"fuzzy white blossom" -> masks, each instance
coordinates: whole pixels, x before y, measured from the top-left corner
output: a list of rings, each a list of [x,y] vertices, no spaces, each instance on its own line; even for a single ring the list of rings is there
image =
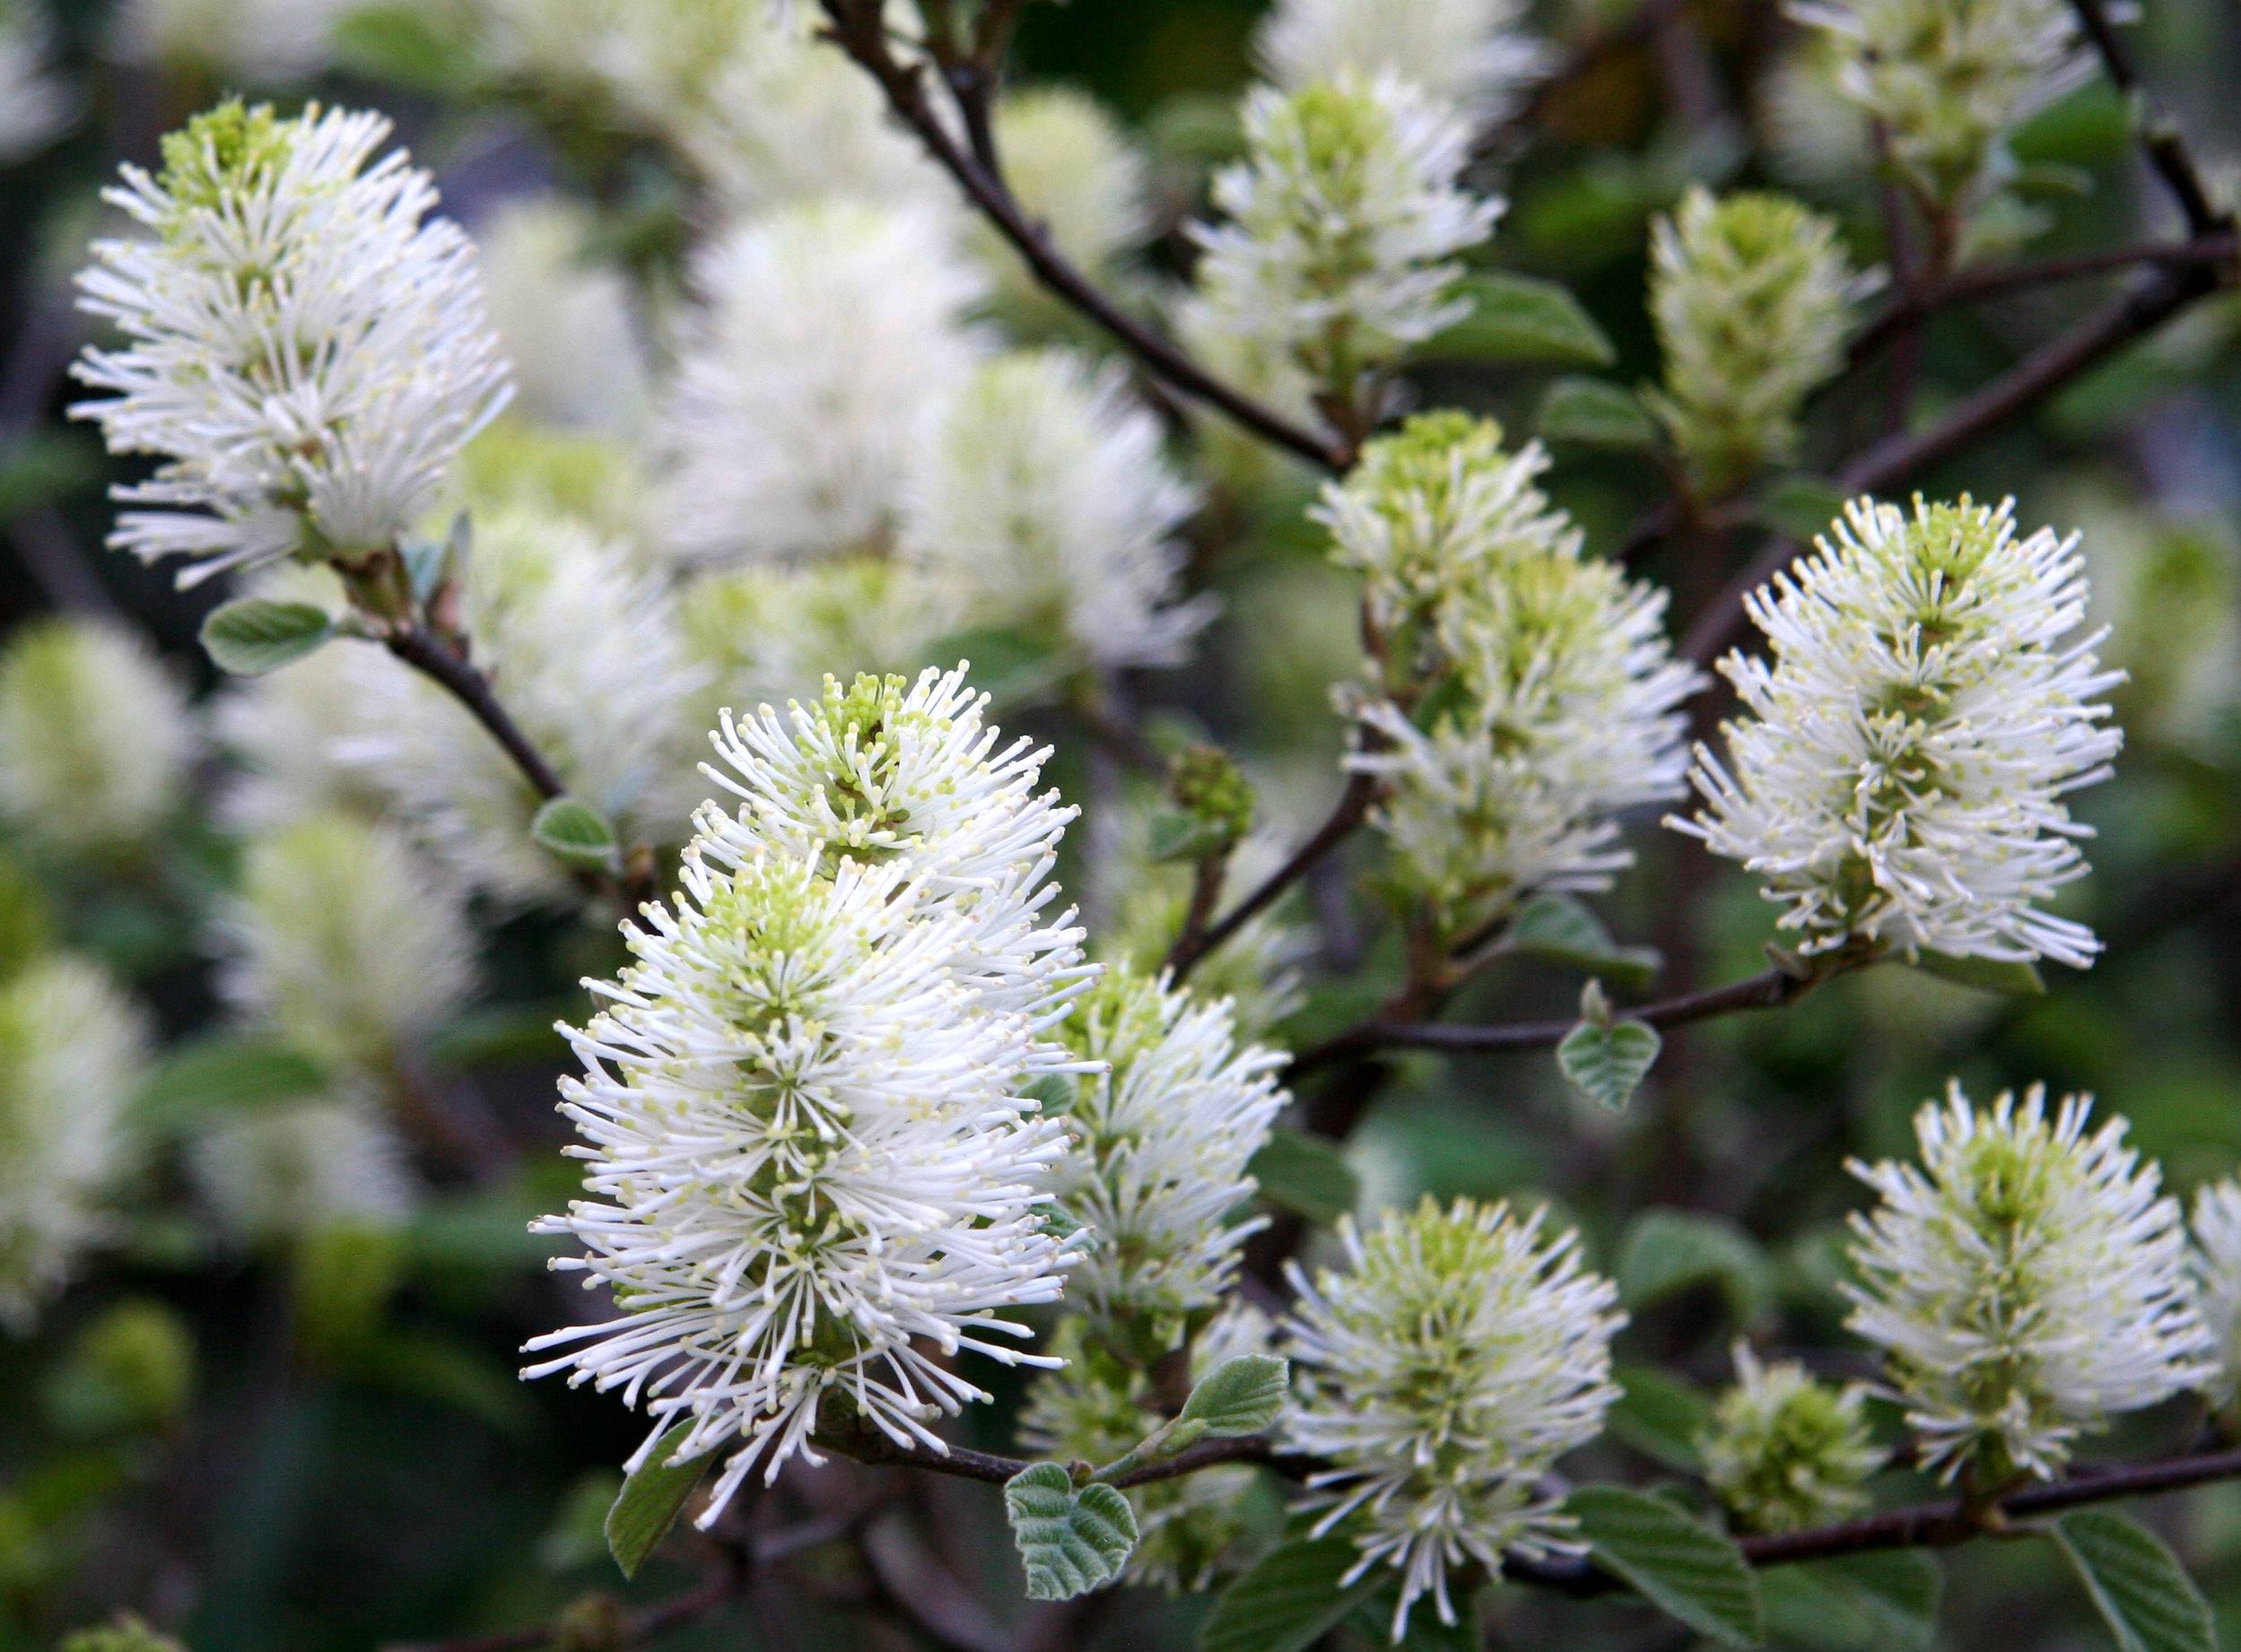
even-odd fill
[[[1705,1477],[1732,1518],[1746,1531],[1789,1532],[1847,1517],[1867,1509],[1864,1483],[1882,1465],[1886,1456],[1874,1446],[1864,1409],[1870,1390],[1859,1382],[1839,1386],[1817,1380],[1796,1361],[1763,1364],[1740,1339],[1732,1349],[1736,1381],[1720,1396],[1700,1439]]]
[[[1295,1263],[1286,1266],[1299,1299],[1287,1329],[1297,1399],[1283,1427],[1290,1445],[1332,1465],[1310,1475],[1309,1506],[1321,1510],[1313,1534],[1346,1531],[1361,1553],[1346,1582],[1383,1565],[1400,1575],[1392,1637],[1399,1643],[1417,1600],[1429,1593],[1443,1624],[1457,1622],[1449,1573],[1473,1561],[1499,1577],[1505,1552],[1533,1556],[1575,1548],[1547,1476],[1556,1458],[1597,1437],[1618,1391],[1609,1381],[1609,1343],[1624,1322],[1612,1283],[1581,1265],[1576,1234],[1545,1232],[1542,1212],[1521,1220],[1507,1207],[1459,1200],[1444,1211],[1428,1198],[1412,1213],[1391,1213],[1365,1238],[1348,1216],[1338,1224],[1348,1271],[1321,1271],[1312,1286]]]
[[[1152,1358],[1173,1338],[1164,1328],[1216,1304],[1234,1275],[1243,1242],[1264,1221],[1231,1219],[1258,1186],[1245,1169],[1290,1098],[1273,1078],[1286,1058],[1274,1051],[1239,1044],[1227,1003],[1201,1001],[1156,978],[1111,969],[1097,987],[1077,1003],[1065,1038],[1078,1056],[1100,1069],[1076,1080],[1064,1110],[1069,1132],[1068,1155],[1055,1165],[1051,1184],[1066,1213],[1088,1231],[1092,1248],[1074,1274],[1070,1295],[1121,1337],[1137,1339]]]
[[[285,1246],[339,1230],[392,1230],[404,1224],[419,1194],[401,1142],[370,1097],[346,1091],[336,1097],[231,1112],[198,1134],[188,1147],[187,1170],[202,1200],[232,1242],[246,1247]]]
[[[292,119],[231,101],[166,138],[160,177],[128,165],[108,197],[150,233],[95,243],[97,264],[80,277],[82,308],[112,321],[126,337],[122,350],[91,348],[74,370],[88,386],[115,394],[72,410],[100,423],[112,451],[161,456],[155,477],[116,492],[127,504],[111,542],[147,559],[191,558],[182,585],[222,570],[292,556],[347,562],[383,550],[420,523],[459,449],[506,400],[506,371],[484,313],[471,245],[454,223],[429,216],[437,201],[432,182],[397,150],[373,160],[391,127],[381,115],[312,108]]]
[[[1987,1111],[1974,1107],[1955,1082],[1944,1105],[1925,1104],[1914,1119],[1922,1165],[1852,1163],[1851,1169],[1882,1197],[1872,1214],[1854,1214],[1851,1329],[1886,1350],[1889,1377],[1921,1440],[1923,1465],[1950,1480],[1966,1469],[1987,1490],[2021,1474],[2053,1477],[2068,1459],[2075,1439],[2118,1413],[2147,1407],[2203,1380],[2215,1368],[2188,1280],[2185,1231],[2176,1200],[2161,1196],[2158,1168],[2123,1143],[2125,1121],[2113,1117],[2088,1134],[2089,1098],[2066,1096],[2049,1117],[2043,1086],[2031,1086],[2020,1105],[2004,1091]]]
[[[711,102],[718,80],[738,42],[757,37],[772,0],[470,0],[481,26],[481,50],[493,65],[579,113],[589,101],[603,121],[657,135],[669,135],[700,117]]]
[[[1865,182],[1873,154],[1871,126],[1865,112],[1841,92],[1840,82],[1849,53],[1844,41],[1824,31],[1814,31],[1792,41],[1762,72],[1753,103],[1753,123],[1772,169],[1785,183],[1830,192]]]
[[[1176,338],[1194,360],[1220,379],[1297,425],[1311,424],[1316,416],[1314,380],[1285,338],[1240,331],[1225,305],[1193,289],[1181,289],[1173,295],[1172,320]],[[1185,407],[1205,467],[1240,495],[1251,495],[1299,463],[1297,456],[1276,448],[1216,411],[1193,404]]]
[[[627,433],[639,424],[649,404],[649,367],[631,284],[621,269],[595,258],[590,243],[596,222],[586,210],[556,195],[517,199],[503,205],[475,229],[487,311],[514,374],[517,412],[530,419],[578,430]]]
[[[336,27],[359,0],[125,0],[115,13],[111,39],[116,55],[130,62],[194,71],[231,84],[276,86],[310,79],[333,61]]]
[[[473,942],[456,893],[440,882],[398,831],[340,813],[305,818],[251,840],[244,853],[240,891],[221,918],[221,936],[230,961],[222,984],[229,1001],[309,1054],[347,1068],[377,1074],[390,1071],[431,1029],[462,1009],[473,982]]]
[[[1023,1092],[1030,1076],[1074,1073],[1081,1064],[1042,1036],[1086,981],[1069,913],[1051,922],[1049,871],[1068,813],[1033,791],[1042,757],[984,727],[962,675],[929,673],[915,685],[864,677],[782,719],[775,713],[726,728],[717,748],[736,776],[738,812],[703,807],[675,900],[624,930],[632,958],[618,980],[597,985],[605,1010],[571,1036],[587,1074],[563,1082],[563,1108],[586,1138],[587,1196],[541,1226],[578,1239],[586,1253],[559,1264],[615,1289],[621,1317],[535,1339],[531,1350],[572,1350],[529,1369],[620,1388],[655,1420],[635,1466],[673,1427],[690,1425],[673,1459],[730,1451],[702,1523],[713,1520],[748,1473],[807,1456],[831,1400],[894,1440],[943,1449],[928,1422],[988,1396],[949,1361],[965,1349],[1010,1363],[1048,1363],[1009,1344],[1028,1333],[1004,1310],[1056,1299],[1075,1251],[1048,1218],[1041,1184],[1063,1145],[1062,1127]]]
[[[2014,127],[2090,77],[2094,62],[2066,0],[1816,0],[1792,7],[1795,16],[1828,32],[1843,57],[1836,82],[1844,93],[1885,131],[1892,160],[1905,179],[1928,201],[1941,208],[1969,207],[2012,168],[2004,142]]]
[[[997,103],[992,118],[997,148],[1004,161],[1006,183],[1029,219],[1040,224],[1060,252],[1078,268],[1100,274],[1143,241],[1151,229],[1150,169],[1145,157],[1103,105],[1082,91],[1062,85],[1010,92]],[[1017,255],[985,222],[975,221],[972,236],[976,250],[996,276],[1001,291],[1017,304],[1051,305]]]
[[[59,76],[55,64],[53,30],[42,8],[43,0],[0,0],[0,165],[11,163],[38,151],[64,130],[76,115],[79,100],[75,91]]]
[[[145,1015],[96,966],[58,956],[33,962],[0,984],[0,1330],[28,1331],[42,1304],[64,1284],[79,1256],[109,1225],[107,1205],[133,1155],[125,1116],[144,1077],[150,1034]]]
[[[146,845],[165,826],[182,802],[196,742],[185,695],[152,648],[133,634],[98,622],[52,618],[21,628],[0,654],[0,817],[59,855],[116,854]]]
[[[1696,672],[1671,659],[1663,630],[1664,594],[1583,552],[1583,534],[1535,485],[1548,459],[1537,443],[1512,456],[1493,422],[1445,413],[1420,417],[1370,447],[1347,481],[1329,487],[1316,515],[1332,532],[1338,561],[1365,573],[1368,612],[1383,642],[1388,692],[1360,698],[1356,710],[1371,738],[1348,763],[1385,783],[1373,817],[1394,847],[1397,878],[1457,929],[1478,928],[1535,890],[1600,890],[1632,857],[1618,843],[1618,812],[1680,792],[1686,769],[1679,703],[1698,684]],[[1414,716],[1395,695],[1422,688],[1436,706]]]
[[[1180,599],[1184,549],[1174,536],[1197,499],[1164,457],[1157,419],[1131,398],[1120,369],[1097,370],[1068,352],[1047,351],[999,356],[981,367],[949,402],[911,456],[902,503],[899,554],[929,583],[957,592],[974,624],[1016,626],[1065,638],[1083,658],[1105,668],[1181,664],[1190,639],[1212,616],[1211,598]]]
[[[1715,495],[1731,492],[1761,465],[1793,458],[1806,398],[1842,370],[1852,293],[1857,285],[1834,222],[1783,196],[1746,192],[1716,198],[1699,187],[1689,191],[1672,217],[1660,217],[1652,231],[1650,306],[1665,360],[1664,385],[1652,403],[1700,483]]]
[[[1212,195],[1225,221],[1199,228],[1199,292],[1226,326],[1262,347],[1285,350],[1324,388],[1351,400],[1361,378],[1468,314],[1469,302],[1454,295],[1458,255],[1487,239],[1504,207],[1500,200],[1474,196],[1460,182],[1469,148],[1469,129],[1459,116],[1398,77],[1348,74],[1287,93],[1262,86],[1248,95],[1243,114],[1249,156],[1217,173]]]
[[[2229,1178],[2200,1187],[2192,1204],[2193,1266],[2198,1310],[2208,1339],[2207,1354],[2214,1368],[2204,1387],[2218,1405],[2230,1409],[2241,1397],[2241,1181]]]
[[[981,276],[954,249],[946,221],[924,210],[841,199],[790,204],[731,230],[696,256],[691,282],[698,300],[685,325],[665,424],[670,466],[661,516],[674,552],[691,561],[805,559],[876,547],[889,528],[910,444],[931,409],[968,375],[977,352],[961,316],[983,293]]]
[[[1809,953],[1853,940],[1953,955],[2089,964],[2099,944],[2085,926],[2045,911],[2041,904],[2088,869],[2078,842],[2091,830],[2071,819],[2063,796],[2105,778],[2123,740],[2098,699],[2121,679],[2097,664],[2097,634],[2074,640],[2088,594],[2077,543],[2045,529],[2019,536],[2010,501],[1989,509],[1965,498],[1951,505],[1916,500],[1913,512],[1861,499],[1807,556],[1747,600],[1749,614],[1771,644],[1767,660],[1732,654],[1721,664],[1748,715],[1725,724],[1726,762],[1700,746],[1692,777],[1705,805],[1693,821],[1670,822],[1758,875]]]
[[[1255,39],[1255,55],[1270,79],[1288,90],[1337,79],[1346,73],[1395,74],[1452,105],[1480,125],[1500,120],[1516,106],[1528,85],[1549,66],[1547,47],[1523,30],[1526,8],[1519,0],[1279,0],[1264,19]]]
[[[931,662],[934,646],[964,624],[964,593],[890,557],[859,554],[798,566],[756,563],[702,572],[687,581],[677,598],[688,658],[710,679],[690,714],[697,735],[714,723],[719,709],[814,695],[827,674],[849,678],[859,673],[912,676]]]

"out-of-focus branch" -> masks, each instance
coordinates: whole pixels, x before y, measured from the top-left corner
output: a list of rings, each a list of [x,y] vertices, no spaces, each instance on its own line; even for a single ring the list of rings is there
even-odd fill
[[[2100,57],[2111,82],[2123,96],[2140,126],[2139,136],[2149,163],[2178,204],[2191,231],[2198,236],[2231,225],[2233,216],[2218,209],[2207,189],[2200,169],[2177,126],[2156,109],[2131,55],[2101,0],[2071,0],[2072,9]]]

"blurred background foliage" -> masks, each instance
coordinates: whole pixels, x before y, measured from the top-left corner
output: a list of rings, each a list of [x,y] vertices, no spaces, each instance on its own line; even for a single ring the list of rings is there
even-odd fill
[[[612,961],[610,938],[549,914],[507,919],[485,937],[486,997],[431,1039],[427,1065],[515,1149],[502,1175],[434,1190],[403,1230],[330,1230],[277,1252],[225,1245],[196,1214],[172,1148],[228,1109],[286,1106],[308,1087],[291,1053],[226,1027],[197,916],[237,875],[235,847],[197,819],[127,864],[69,865],[0,838],[0,970],[52,943],[100,958],[155,1011],[169,1053],[140,1105],[158,1148],[113,1246],[31,1334],[0,1345],[0,1652],[44,1652],[65,1629],[133,1606],[203,1652],[340,1652],[580,1612],[585,1648],[605,1644],[586,1597],[617,1587],[597,1527],[638,1426],[612,1399],[513,1378],[517,1344],[571,1316],[525,1223],[572,1189],[551,1093],[576,976]],[[2034,1080],[2099,1093],[2183,1190],[2241,1160],[2241,393],[2235,300],[2223,299],[2082,379],[2043,412],[1921,479],[1931,493],[2016,494],[2022,520],[2082,526],[2115,660],[2131,670],[2118,782],[2084,795],[2096,870],[2071,902],[2111,943],[2106,961],[2039,997],[2002,998],[1891,969],[1841,981],[1794,1009],[1677,1035],[1638,1104],[1609,1117],[1570,1093],[1546,1056],[1406,1060],[1350,1151],[1368,1204],[1433,1193],[1548,1196],[1577,1220],[1634,1299],[1623,1352],[1709,1386],[1746,1329],[1838,1373],[1865,1369],[1839,1331],[1835,1234],[1862,1197],[1845,1158],[1905,1151],[1907,1116],[1956,1074],[1977,1097]],[[107,5],[70,0],[55,10],[84,108],[68,135],[0,176],[0,634],[57,607],[110,613],[160,643],[181,682],[211,687],[193,635],[212,598],[100,550],[114,467],[90,430],[65,422],[59,366],[81,338],[66,295],[112,170],[231,83],[222,66],[110,60]],[[1616,344],[1609,376],[1635,383],[1658,368],[1642,300],[1647,222],[1690,182],[1788,182],[1753,131],[1788,30],[1770,4],[1702,0],[1694,92],[1645,45],[1618,50],[1547,100],[1505,181],[1512,214],[1493,246],[1504,265],[1567,283]],[[1352,669],[1351,584],[1327,570],[1301,477],[1280,474],[1228,496],[1228,539],[1201,570],[1227,611],[1196,665],[1135,685],[1155,717],[1199,721],[1253,762],[1293,830],[1330,794],[1340,730],[1326,690]],[[598,200],[614,248],[659,283],[685,235],[677,183],[643,147],[489,94],[440,22],[386,4],[347,20],[333,68],[277,92],[390,110],[465,222],[521,189],[554,182]],[[1019,46],[1024,74],[1093,88],[1153,151],[1169,220],[1193,208],[1209,161],[1230,152],[1256,6],[1245,0],[1077,0],[1033,8]],[[1726,980],[1758,969],[1772,923],[1746,879],[1671,834],[1637,830],[1642,863],[1602,907],[1616,933],[1661,947],[1671,982]],[[2097,82],[2036,117],[2019,143],[2047,256],[2138,239],[2165,210],[2141,184],[2120,100]],[[1950,1558],[1940,1644],[1958,1648],[2081,1647],[2100,1636],[2045,1554],[1984,1544]],[[2146,0],[2137,36],[2151,79],[2213,157],[2240,143],[2241,19],[2214,0]],[[812,1557],[813,1589],[771,1583],[663,1643],[685,1648],[908,1643],[849,1609],[888,1583]],[[1928,332],[1926,407],[1934,413],[2101,296],[2090,283],[1946,312]],[[1001,1624],[1017,1617],[1015,1564],[984,1487],[915,1485],[944,1557]],[[2220,1486],[2156,1508],[2241,1642],[2241,1487]],[[1600,1648],[1680,1645],[1629,1605],[1556,1604],[1505,1591],[1498,1643]],[[1418,373],[1424,400],[1484,409],[1524,430],[1559,363],[1487,362],[1466,344]],[[1638,458],[1566,450],[1552,489],[1608,551],[1662,487]],[[1288,1033],[1303,1041],[1349,1022],[1382,991],[1390,938],[1370,930],[1360,976],[1318,975]],[[1578,979],[1512,963],[1470,985],[1459,1019],[1566,1013]],[[1076,1627],[1084,1648],[1182,1645],[1198,1606],[1143,1597]],[[1681,1451],[1670,1417],[1636,1395],[1591,1466],[1640,1477]],[[1877,1633],[1775,1595],[1780,1645],[1877,1645]],[[1820,194],[1865,261],[1880,251],[1873,200],[1855,185]],[[1094,789],[1091,748],[1060,719],[1029,719],[1060,744],[1054,778],[1073,797]],[[1691,614],[1725,575],[1671,550],[1648,565]],[[2192,1423],[2175,1408],[2131,1420],[2108,1451],[2171,1449]],[[693,1581],[690,1545],[674,1545],[627,1593],[643,1604]],[[1820,409],[1816,441],[1840,452],[1879,401],[1871,392]],[[1579,0],[1539,18],[1558,39],[1587,39],[1626,8]],[[1003,1444],[1002,1408],[965,1419],[966,1435]],[[1677,1229],[1638,1225],[1661,1206],[1702,1219]]]

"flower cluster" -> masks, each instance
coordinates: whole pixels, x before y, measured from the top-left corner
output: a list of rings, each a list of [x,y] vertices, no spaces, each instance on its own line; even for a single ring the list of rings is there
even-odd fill
[[[732,1449],[704,1520],[713,1519],[749,1471],[775,1472],[836,1419],[828,1400],[895,1440],[942,1449],[927,1420],[987,1396],[949,1362],[964,1348],[1011,1363],[1039,1361],[1007,1344],[1026,1331],[1002,1310],[1056,1299],[1075,1251],[1047,1219],[1042,1185],[1063,1146],[1061,1124],[1036,1117],[1025,1084],[1082,1065],[1040,1038],[1086,982],[1076,929],[1046,918],[1054,848],[1071,813],[1034,791],[1042,756],[1021,743],[1000,748],[960,673],[829,684],[818,703],[726,726],[718,743],[739,810],[702,809],[674,902],[624,930],[633,961],[597,990],[608,1007],[571,1037],[587,1073],[563,1084],[564,1109],[586,1138],[587,1196],[542,1225],[585,1246],[560,1265],[613,1289],[622,1317],[536,1338],[532,1350],[570,1349],[528,1374],[566,1369],[646,1407],[656,1425],[632,1463]]]
[[[312,108],[292,119],[231,101],[167,137],[160,177],[129,166],[108,198],[151,234],[96,243],[98,265],[81,277],[83,308],[112,322],[126,338],[123,350],[90,349],[74,370],[83,382],[114,395],[73,410],[99,422],[112,450],[162,456],[154,478],[118,490],[118,500],[148,508],[122,513],[112,542],[145,558],[189,557],[183,585],[225,569],[294,556],[348,563],[384,551],[420,522],[459,449],[505,403],[508,378],[481,300],[471,244],[454,223],[427,217],[437,201],[432,183],[398,152],[372,159],[391,128],[381,115]]]
[[[1175,1327],[1216,1305],[1234,1274],[1243,1241],[1264,1223],[1232,1219],[1257,1186],[1245,1169],[1289,1099],[1272,1077],[1286,1059],[1276,1051],[1238,1045],[1227,1003],[1199,1003],[1159,979],[1110,968],[1097,987],[1077,1002],[1063,1037],[1091,1071],[1075,1081],[1064,1110],[1069,1135],[1068,1154],[1053,1167],[1051,1185],[1066,1213],[1086,1230],[1092,1248],[1073,1275],[1073,1297],[1123,1340],[1135,1336],[1148,1361],[1177,1341]]]
[[[1652,404],[1701,487],[1717,496],[1742,484],[1759,465],[1793,457],[1801,411],[1808,396],[1841,369],[1853,278],[1834,222],[1784,196],[1745,192],[1719,198],[1694,187],[1672,217],[1659,219],[1653,232],[1650,304],[1665,360],[1664,388]]]
[[[1964,498],[1956,504],[1853,502],[1813,553],[1748,599],[1748,613],[1770,643],[1769,661],[1732,654],[1721,665],[1748,715],[1725,724],[1726,763],[1700,746],[1692,777],[1705,805],[1695,820],[1671,822],[1759,875],[1810,953],[1853,940],[1966,956],[2088,964],[2099,944],[2086,927],[2039,906],[2087,869],[2063,796],[2104,778],[2123,738],[2096,699],[2119,680],[2095,659],[2096,637],[2067,640],[2083,616],[2087,587],[2075,543],[2045,529],[2019,537],[2010,502],[1989,509]]]
[[[1199,293],[1226,328],[1251,343],[1288,353],[1316,384],[1350,406],[1357,401],[1362,378],[1469,313],[1468,301],[1453,296],[1458,254],[1487,239],[1504,207],[1499,200],[1476,198],[1460,185],[1470,135],[1460,116],[1395,75],[1347,74],[1286,92],[1262,86],[1250,94],[1243,110],[1249,156],[1216,175],[1212,196],[1227,222],[1200,228]]]
[[[1429,1592],[1443,1624],[1457,1621],[1448,1586],[1450,1569],[1474,1561],[1498,1576],[1506,1552],[1537,1556],[1566,1547],[1565,1524],[1545,1482],[1552,1463],[1598,1435],[1617,1391],[1609,1382],[1609,1342],[1624,1322],[1612,1283],[1582,1266],[1574,1233],[1546,1233],[1541,1213],[1522,1221],[1504,1205],[1482,1207],[1461,1199],[1444,1212],[1428,1199],[1413,1213],[1391,1213],[1365,1239],[1347,1218],[1338,1227],[1350,1265],[1344,1274],[1323,1270],[1312,1286],[1295,1264],[1288,1271],[1299,1296],[1287,1339],[1298,1372],[1298,1402],[1284,1425],[1291,1444],[1333,1465],[1310,1477],[1317,1536],[1343,1526],[1361,1551],[1349,1579],[1381,1563],[1400,1574],[1393,1639],[1400,1640],[1415,1602]]]
[[[1745,1529],[1764,1533],[1796,1530],[1848,1517],[1867,1507],[1863,1484],[1885,1461],[1871,1441],[1864,1408],[1869,1391],[1858,1383],[1840,1387],[1817,1381],[1795,1361],[1763,1365],[1741,1340],[1732,1350],[1737,1381],[1719,1397],[1701,1443],[1705,1478],[1734,1520]]]
[[[2003,1092],[1987,1111],[1974,1107],[1955,1082],[1944,1105],[1926,1104],[1914,1120],[1922,1165],[1852,1165],[1882,1199],[1873,1214],[1854,1217],[1852,1329],[1886,1350],[1890,1377],[1923,1442],[1924,1464],[1950,1479],[1966,1471],[1987,1491],[2024,1474],[2051,1478],[2067,1460],[2075,1439],[2116,1413],[2144,1408],[2205,1379],[2213,1369],[2188,1277],[2185,1232],[2176,1200],[2159,1196],[2159,1171],[2123,1144],[2124,1121],[2113,1118],[2088,1134],[2088,1099],[2065,1097],[2049,1117],[2043,1086],[2032,1086],[2020,1105]]]
[[[1357,710],[1370,738],[1351,764],[1385,782],[1374,818],[1396,849],[1398,880],[1456,929],[1477,928],[1535,889],[1598,889],[1630,858],[1616,843],[1615,811],[1679,793],[1685,768],[1678,704],[1696,686],[1696,673],[1670,659],[1662,630],[1664,595],[1583,553],[1583,535],[1533,483],[1548,461],[1537,444],[1507,455],[1497,425],[1459,413],[1414,418],[1397,435],[1372,443],[1347,482],[1328,488],[1317,516],[1332,532],[1338,561],[1365,573],[1367,609],[1384,653],[1385,688]]]
[[[1282,0],[1268,13],[1256,38],[1256,57],[1271,82],[1290,91],[1348,74],[1393,74],[1442,100],[1480,125],[1499,120],[1517,103],[1527,86],[1548,66],[1547,48],[1522,30],[1526,8],[1516,0]]]

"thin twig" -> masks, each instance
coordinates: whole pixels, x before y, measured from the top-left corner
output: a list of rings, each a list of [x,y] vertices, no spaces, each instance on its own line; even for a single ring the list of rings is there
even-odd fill
[[[566,794],[564,782],[498,700],[484,673],[434,633],[418,624],[397,628],[383,639],[386,648],[400,660],[431,678],[456,698],[491,735],[542,799],[550,800]]]
[[[1222,917],[1196,935],[1180,938],[1166,961],[1176,983],[1181,983],[1196,965],[1277,900],[1335,849],[1365,820],[1379,789],[1374,776],[1353,773],[1329,816],[1287,860]]]
[[[2110,79],[2133,109],[2140,125],[2140,137],[2148,160],[2178,204],[2191,231],[2198,236],[2230,225],[2232,218],[2216,206],[2180,131],[2156,109],[2127,48],[2100,0],[2071,0],[2072,9],[2100,57]]]

